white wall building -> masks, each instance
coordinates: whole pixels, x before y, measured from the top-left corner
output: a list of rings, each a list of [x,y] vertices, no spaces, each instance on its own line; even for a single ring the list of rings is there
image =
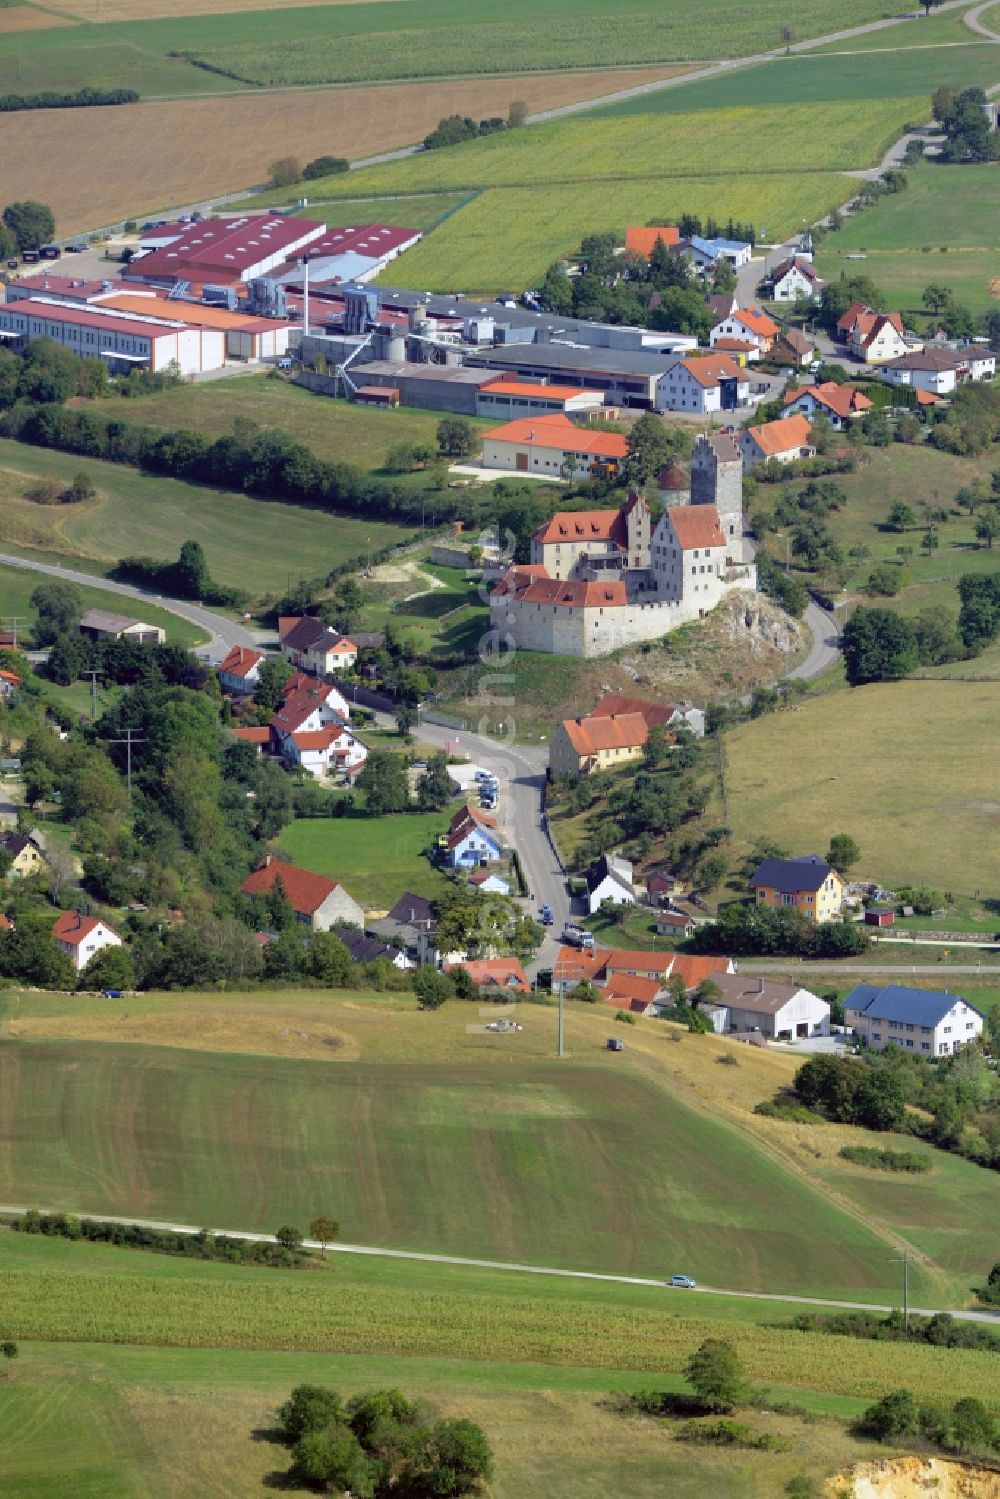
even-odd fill
[[[736,973],[712,974],[711,981],[720,990],[720,998],[705,1008],[719,1034],[741,1034],[756,1033],[770,1039],[788,1040],[830,1035],[830,1005],[810,991],[796,984],[781,983]]]
[[[53,925],[52,934],[54,939],[71,960],[77,972],[81,972],[96,954],[107,946],[122,946],[122,938],[102,920],[74,911],[61,913]]]
[[[873,1049],[882,1050],[889,1044],[930,1057],[952,1054],[962,1046],[981,1037],[984,1023],[983,1014],[961,997],[942,991],[916,989],[894,984],[879,986],[864,983],[856,985],[844,1001],[846,1022],[860,1040]]]
[[[182,321],[139,316],[135,314],[36,298],[0,305],[0,343],[28,343],[46,337],[79,356],[104,358],[112,372],[123,373],[134,367],[160,372],[175,364],[181,374],[189,375],[222,368],[225,363],[225,334],[222,330],[190,326]]]

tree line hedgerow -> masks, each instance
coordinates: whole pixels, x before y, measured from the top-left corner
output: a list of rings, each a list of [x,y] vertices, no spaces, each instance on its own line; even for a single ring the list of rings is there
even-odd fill
[[[96,89],[88,86],[75,91],[62,92],[48,91],[31,94],[0,94],[0,113],[48,109],[119,105],[137,103],[140,97],[136,91],[127,89]]]
[[[304,1250],[293,1231],[279,1231],[278,1242],[258,1241],[231,1235],[214,1235],[206,1230],[188,1234],[131,1223],[100,1221],[65,1213],[46,1214],[31,1210],[12,1223],[15,1231],[118,1246],[189,1258],[290,1269],[304,1268],[313,1258],[311,1252]]]

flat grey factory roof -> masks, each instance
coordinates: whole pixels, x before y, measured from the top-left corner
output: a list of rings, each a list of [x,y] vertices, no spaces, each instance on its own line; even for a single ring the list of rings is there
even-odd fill
[[[661,376],[684,357],[677,353],[654,353],[595,347],[583,347],[551,342],[531,345],[516,344],[466,356],[469,364],[488,363],[499,368],[513,367],[541,369],[552,368],[594,372],[615,375]]]
[[[399,364],[388,361],[373,361],[368,363],[352,365],[351,374],[356,383],[363,383],[363,377],[380,376],[441,381],[453,383],[484,384],[496,377],[496,371],[479,368],[468,368],[460,366],[446,366],[434,364],[403,363]]]
[[[583,320],[558,316],[521,307],[512,307],[500,303],[472,299],[459,295],[426,294],[411,290],[380,285],[377,289],[380,307],[406,309],[422,305],[431,316],[449,316],[462,318],[492,316],[496,322],[514,327],[548,328],[551,332],[566,335],[577,333],[593,336],[595,328],[607,326]],[[616,326],[615,331],[619,333],[631,331],[641,335],[642,329]]]

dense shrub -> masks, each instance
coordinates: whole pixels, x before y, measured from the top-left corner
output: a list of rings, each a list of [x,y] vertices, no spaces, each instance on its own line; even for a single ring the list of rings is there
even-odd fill
[[[897,1172],[922,1173],[931,1170],[931,1163],[926,1157],[912,1152],[897,1151],[863,1146],[843,1146],[839,1152],[841,1157],[853,1163],[871,1168]]]
[[[140,95],[135,91],[127,89],[96,89],[88,86],[74,92],[63,92],[47,91],[34,94],[12,94],[0,95],[0,112],[12,112],[59,108],[73,108],[127,104],[139,102]]]
[[[65,1214],[46,1214],[30,1211],[13,1223],[15,1231],[101,1243],[183,1257],[284,1268],[301,1268],[309,1262],[311,1256],[299,1249],[291,1249],[275,1243],[253,1241],[231,1236],[212,1235],[205,1231],[194,1234],[185,1234],[128,1223],[98,1221]]]

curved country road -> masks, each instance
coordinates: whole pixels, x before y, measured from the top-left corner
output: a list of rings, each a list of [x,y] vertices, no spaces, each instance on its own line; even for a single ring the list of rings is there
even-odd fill
[[[104,577],[88,575],[70,568],[0,553],[0,565],[14,567],[88,587],[96,588],[155,606],[205,630],[212,639],[204,652],[211,661],[219,661],[233,645],[252,647],[258,643],[254,633],[242,625],[197,603],[168,598],[153,591],[114,581]]]
[[[660,1279],[587,1271],[449,1255],[337,1243],[325,1245],[328,1252],[473,1268],[656,1288],[679,1291]],[[698,1284],[697,1293],[741,1299],[888,1313],[896,1308],[890,1305],[731,1289]],[[97,1222],[129,1224],[193,1236],[204,1231],[202,1227],[145,1219],[84,1213],[76,1213]],[[930,1317],[944,1310],[957,1319],[996,1324],[1000,1319],[1000,1311],[910,1307],[914,1314]],[[239,1230],[213,1230],[208,1231],[214,1236],[230,1236],[254,1242],[276,1243],[275,1235]],[[21,1216],[29,1210],[20,1206],[0,1205],[0,1214]],[[318,1240],[303,1239],[303,1247],[321,1251],[324,1247]],[[37,1209],[46,1212],[67,1210]]]

